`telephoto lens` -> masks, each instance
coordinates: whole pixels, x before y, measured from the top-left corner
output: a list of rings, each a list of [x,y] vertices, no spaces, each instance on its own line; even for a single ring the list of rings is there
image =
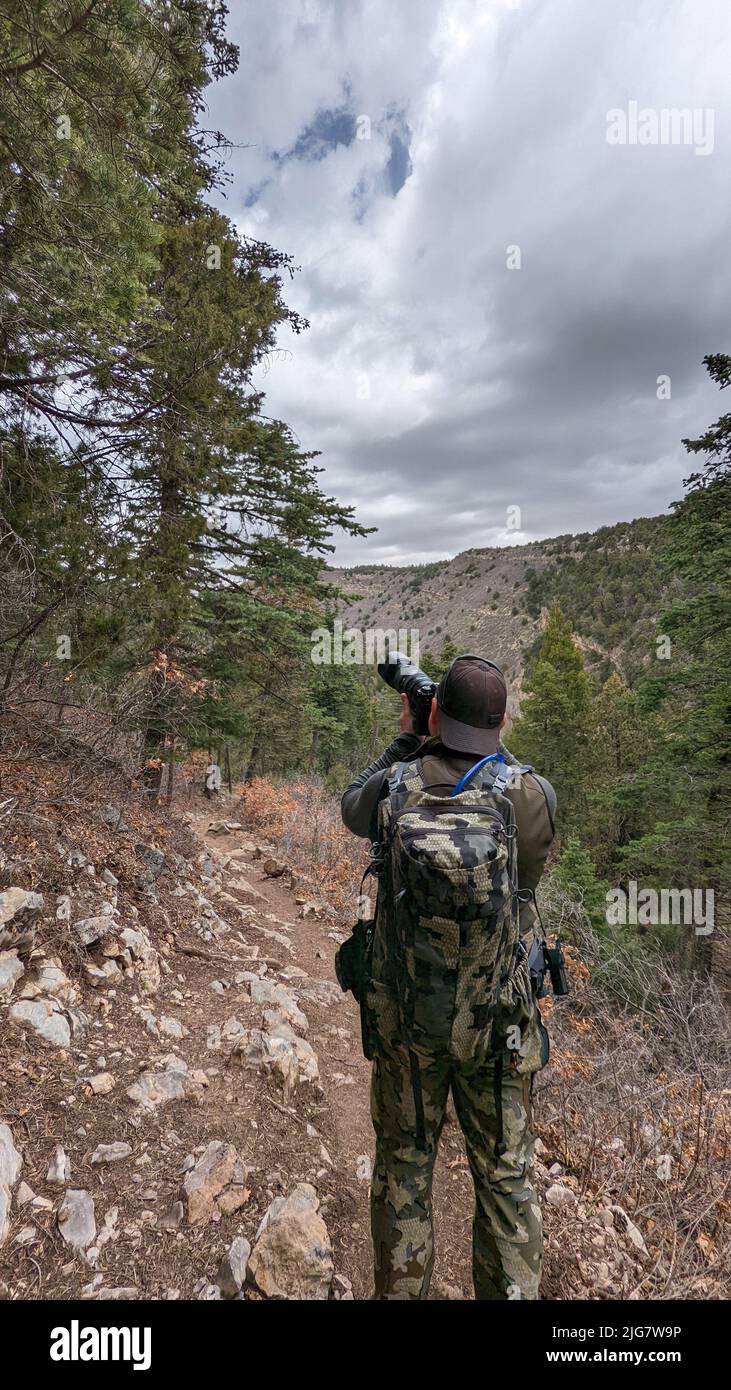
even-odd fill
[[[411,709],[415,732],[421,736],[428,735],[428,724],[432,701],[437,689],[436,683],[429,677],[404,654],[396,650],[389,651],[385,660],[377,665],[378,673],[387,684],[399,692],[407,695]]]

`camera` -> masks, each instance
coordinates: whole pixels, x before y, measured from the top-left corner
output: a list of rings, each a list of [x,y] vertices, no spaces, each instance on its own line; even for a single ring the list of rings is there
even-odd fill
[[[404,654],[396,650],[388,650],[385,661],[378,663],[377,670],[382,679],[394,689],[407,695],[411,710],[415,733],[421,736],[428,735],[428,723],[432,700],[436,693],[437,683],[430,678]]]

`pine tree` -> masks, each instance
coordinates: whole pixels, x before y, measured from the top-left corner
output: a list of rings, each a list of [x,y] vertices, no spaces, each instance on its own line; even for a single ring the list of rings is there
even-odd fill
[[[512,727],[507,738],[511,750],[520,760],[531,764],[552,782],[557,792],[560,822],[564,826],[581,824],[586,809],[587,771],[590,725],[591,682],[585,671],[582,653],[574,639],[571,624],[557,602],[550,609],[535,660],[528,674],[526,693],[519,718]]]
[[[641,832],[647,821],[647,792],[643,769],[658,728],[641,709],[638,698],[614,671],[593,698],[590,708],[590,733],[586,769],[589,786],[586,820],[582,832],[603,872],[610,873],[616,865],[616,851]]]
[[[713,886],[728,894],[731,869],[729,830],[731,823],[731,530],[731,414],[723,415],[699,439],[683,441],[688,452],[706,454],[703,468],[686,479],[687,495],[673,506],[666,560],[667,572],[676,578],[675,599],[661,619],[661,632],[671,638],[670,660],[656,663],[658,669],[644,680],[640,694],[645,704],[656,712],[664,735],[656,744],[647,766],[648,801],[654,812],[648,830],[627,848],[625,858],[634,872],[643,871],[663,884]],[[719,354],[704,359],[711,378],[724,390],[731,384],[731,357]]]

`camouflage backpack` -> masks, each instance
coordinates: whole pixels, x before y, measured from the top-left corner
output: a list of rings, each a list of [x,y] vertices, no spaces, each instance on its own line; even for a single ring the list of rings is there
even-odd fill
[[[513,806],[503,792],[512,776],[530,769],[506,762],[500,753],[479,761],[450,791],[425,784],[420,759],[394,766],[388,780],[388,793],[379,807],[379,838],[375,847],[379,888],[366,1000],[370,1049],[377,1054],[379,1040],[409,1047],[417,1120],[419,1115],[418,1068],[414,1052],[446,1053],[459,1062],[480,1065],[497,1056],[501,1067],[504,1048],[514,1048],[508,1064],[527,1071],[542,1063],[533,1056],[536,1010],[532,999],[527,952],[520,941],[517,893],[517,845]]]

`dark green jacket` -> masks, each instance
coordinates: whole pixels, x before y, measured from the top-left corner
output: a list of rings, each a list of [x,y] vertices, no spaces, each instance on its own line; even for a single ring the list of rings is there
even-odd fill
[[[447,788],[454,786],[460,778],[479,758],[450,750],[436,737],[422,741],[414,734],[402,734],[347,787],[342,797],[341,808],[344,825],[358,836],[373,839],[377,836],[378,804],[386,789],[387,774],[394,763],[421,757],[425,779],[430,784],[442,784]],[[509,786],[506,793],[514,808],[518,846],[518,890],[536,890],[555,834],[556,794],[548,780],[533,772],[521,777],[513,787]],[[533,909],[528,903],[521,911],[521,930],[528,931],[534,919]],[[501,744],[500,749],[509,761],[516,761]]]

